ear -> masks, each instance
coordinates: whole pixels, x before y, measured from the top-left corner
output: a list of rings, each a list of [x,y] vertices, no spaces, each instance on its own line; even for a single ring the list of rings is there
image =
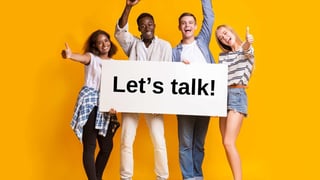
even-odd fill
[[[197,30],[197,24],[195,24],[195,30]]]

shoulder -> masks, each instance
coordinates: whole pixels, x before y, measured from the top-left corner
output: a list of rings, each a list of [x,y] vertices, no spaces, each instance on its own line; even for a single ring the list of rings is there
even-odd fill
[[[171,47],[171,45],[169,41],[156,37],[156,40],[159,44],[168,45]]]
[[[102,60],[100,57],[92,53],[88,53],[89,57],[90,55],[90,60],[89,64],[100,63]]]
[[[99,58],[98,56],[90,52],[87,52],[86,55],[90,57],[90,60],[95,60]]]
[[[172,51],[172,47],[170,43],[168,41],[161,39],[156,39],[155,41],[155,45],[156,47],[166,51],[170,51],[170,52]]]
[[[181,42],[178,44],[174,47],[173,46],[173,50],[180,50],[178,49],[182,50],[182,46]]]

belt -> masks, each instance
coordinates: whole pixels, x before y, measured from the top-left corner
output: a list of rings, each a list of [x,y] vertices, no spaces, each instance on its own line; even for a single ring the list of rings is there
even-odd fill
[[[234,85],[230,85],[227,87],[232,88],[248,88],[248,86],[240,84],[232,84]]]

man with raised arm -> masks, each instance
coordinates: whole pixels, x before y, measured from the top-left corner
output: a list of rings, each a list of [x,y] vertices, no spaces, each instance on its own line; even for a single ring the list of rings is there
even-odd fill
[[[169,42],[159,38],[154,35],[155,29],[156,26],[152,15],[148,13],[142,13],[138,16],[137,21],[138,29],[140,33],[140,37],[136,37],[129,32],[128,18],[131,11],[132,7],[139,3],[139,0],[126,0],[126,4],[122,14],[116,25],[115,37],[125,53],[129,58],[129,60],[142,61],[172,61],[172,49]],[[154,169],[156,176],[156,180],[167,180],[169,175],[165,135],[164,137],[164,126],[163,115],[159,114],[144,114],[145,120],[150,132],[154,149]],[[139,118],[139,113],[122,113],[121,149],[120,156],[120,180],[131,180],[133,176],[133,169],[134,165],[133,154],[133,144],[135,139]]]

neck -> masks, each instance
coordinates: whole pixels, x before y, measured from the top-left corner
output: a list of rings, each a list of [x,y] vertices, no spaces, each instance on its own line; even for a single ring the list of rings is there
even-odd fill
[[[152,42],[153,38],[151,39],[143,39],[143,41],[146,47],[148,48]]]
[[[193,37],[187,38],[182,39],[181,43],[184,44],[189,44],[193,42],[194,42],[195,39],[194,35]]]
[[[106,60],[111,59],[108,55],[109,54],[106,54],[98,56],[102,59]]]
[[[231,47],[232,51],[238,51],[240,49],[241,45],[237,44],[235,44],[235,45]]]

